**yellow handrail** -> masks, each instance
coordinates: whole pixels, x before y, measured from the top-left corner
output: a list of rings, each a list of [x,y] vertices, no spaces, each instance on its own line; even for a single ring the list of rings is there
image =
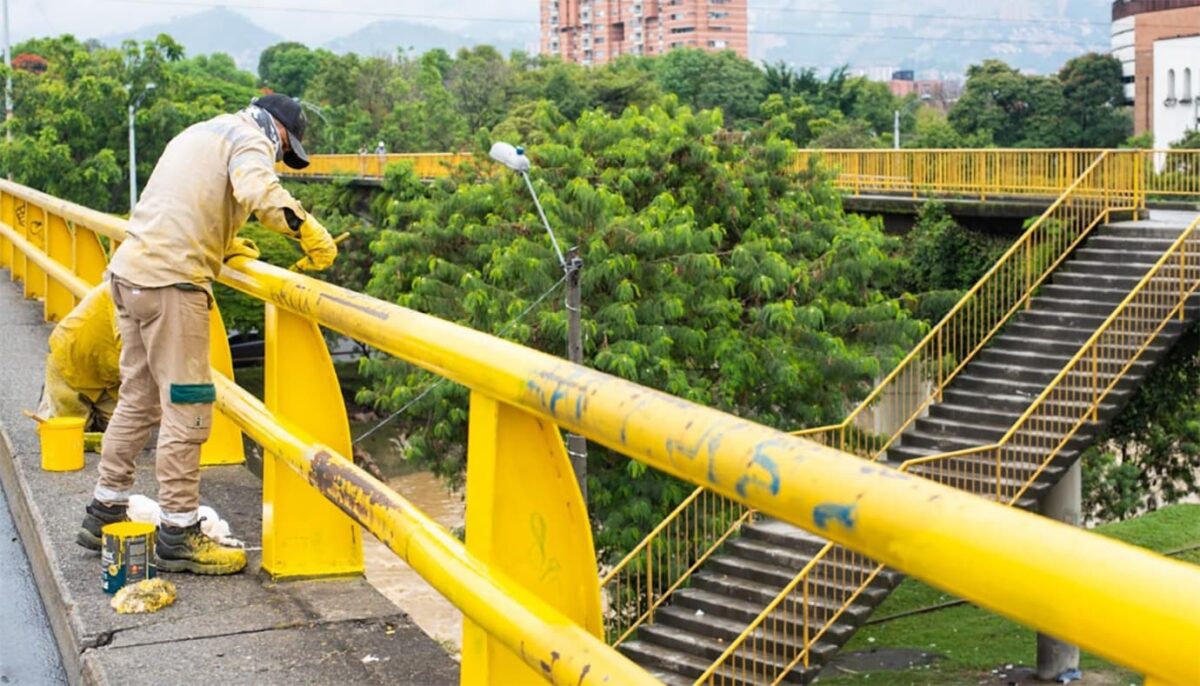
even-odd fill
[[[1109,201],[1126,200],[1130,210],[1137,203],[1135,198],[1121,194],[1104,194],[1101,182],[1121,181],[1133,170],[1125,168],[1124,160],[1111,161],[1106,151],[1101,153],[1067,186],[1067,190],[1018,240],[843,421],[835,425],[799,431],[793,434],[864,457],[877,458],[911,425],[1002,325],[1019,309],[1065,257],[1097,225],[1108,216]],[[887,414],[894,418],[885,432],[874,432],[854,425],[890,393],[899,399]],[[625,573],[629,559],[613,569],[612,579],[619,572]],[[686,577],[666,582],[670,590],[681,586]],[[636,623],[618,632],[622,639],[636,629]],[[720,536],[709,536],[709,540],[726,539],[731,530]],[[1073,233],[1060,231],[1063,220]],[[642,620],[650,616],[648,611],[636,613]],[[646,543],[655,539],[654,532],[645,538]],[[690,575],[691,564],[680,567]],[[666,594],[659,596],[657,604],[666,601]],[[664,524],[679,516],[678,510]]]
[[[520,484],[539,477],[539,461],[523,463],[524,471],[513,474],[500,470],[502,449],[552,456],[562,475],[556,483],[568,505],[579,506],[578,494],[557,431],[545,432],[556,424],[691,483],[707,485],[718,494],[853,547],[970,600],[1158,678],[1179,682],[1200,680],[1200,667],[1187,663],[1200,632],[1200,598],[1182,598],[1166,589],[1199,587],[1200,574],[1188,566],[1028,514],[994,505],[953,489],[849,460],[837,451],[466,328],[260,263],[235,257],[221,280],[269,303],[268,320],[288,314],[338,331],[472,388],[470,452],[473,457],[480,441],[496,451],[494,479],[514,478],[512,488],[483,495],[530,498]],[[535,659],[554,664],[541,639],[554,636],[559,666],[549,678],[576,683],[588,673],[582,659],[590,654],[562,625],[530,638],[508,614],[467,616],[472,623],[502,627],[490,636],[508,648],[523,641]],[[486,519],[469,525],[468,551],[503,570],[492,575],[506,592],[521,600],[520,578],[532,562],[532,572],[554,576],[549,557],[522,555],[531,548],[482,548],[471,542],[488,530]],[[364,500],[370,482],[357,482],[357,472],[342,472],[333,453],[308,444],[309,463],[329,462],[329,473],[347,482],[326,484],[321,491],[355,497],[336,501],[401,546],[404,532],[391,529],[377,507]],[[599,653],[613,684],[638,680],[614,651]],[[984,569],[999,575],[1014,564],[1021,564],[1033,581],[997,583]],[[504,517],[485,500],[472,500],[469,476],[468,510]],[[586,574],[559,580],[565,592],[587,587]],[[551,541],[557,519],[543,518],[535,529]],[[417,562],[435,577],[460,572]],[[1123,576],[1102,573],[1114,559],[1122,560]],[[3,193],[32,197],[16,184],[2,184]],[[451,592],[450,598],[468,612],[477,608]],[[463,679],[474,673],[464,646]],[[1047,613],[1041,609],[1058,604],[1070,611]],[[1072,565],[1059,564],[1063,551],[1070,551]],[[452,582],[434,578],[435,585],[452,588]],[[522,426],[520,434],[508,434],[510,424]],[[280,455],[290,469],[304,467]],[[1142,579],[1155,579],[1154,587],[1143,588]]]
[[[1120,202],[1135,203],[1133,197],[1109,192],[1093,182],[1124,181],[1132,169],[1125,158],[1111,159],[1102,153],[988,272],[841,424],[794,433],[799,436],[818,438],[829,445],[834,435],[840,448],[877,461],[910,425],[940,396],[943,389],[1017,310],[1026,304],[1034,292],[1077,245],[1115,209],[1134,209]],[[749,656],[759,653],[763,642],[775,639],[759,631],[767,623],[787,625],[794,610],[804,612],[805,640],[798,645],[788,667],[770,678],[781,678],[800,660],[807,666],[812,645],[876,577],[881,569],[865,555],[831,544],[822,549],[751,623],[699,680],[720,681],[721,669],[729,661],[754,662]],[[800,584],[831,555],[853,563],[859,577],[820,598],[822,606],[814,605],[808,595],[798,608],[785,605]],[[888,436],[880,438],[862,431],[852,432],[856,419],[874,405],[900,378],[907,386],[907,397],[916,396],[918,401],[904,407]],[[1055,231],[1065,213],[1069,233],[1044,240],[1052,250],[1040,256],[1033,254],[1036,235]],[[967,321],[964,333],[952,328],[965,312]],[[978,299],[985,300],[985,306],[970,308]],[[933,362],[933,373],[920,370]],[[817,630],[809,637],[808,627],[815,625]],[[926,392],[916,390],[923,384],[929,386]],[[777,616],[780,606],[784,606],[783,617]],[[1015,262],[1019,268],[1006,273]],[[998,289],[996,282],[1008,282]],[[915,376],[921,384],[910,381]]]
[[[387,154],[363,153],[359,154],[322,154],[310,156],[310,165],[302,170],[291,169],[281,162],[276,164],[276,172],[283,178],[327,177],[346,176],[360,178],[381,178],[387,166],[400,163],[409,164],[420,178],[439,178],[447,176],[453,168],[473,158],[469,153],[393,153]]]

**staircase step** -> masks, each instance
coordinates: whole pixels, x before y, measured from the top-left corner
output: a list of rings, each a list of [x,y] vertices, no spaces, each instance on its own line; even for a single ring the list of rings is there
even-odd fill
[[[661,613],[656,611],[656,622],[666,623],[717,638],[724,636],[727,641],[736,637],[760,615],[765,606],[719,595],[699,589],[688,588],[676,592],[676,601]],[[831,642],[837,643],[849,637],[861,624],[858,618],[843,614],[829,628],[826,634]],[[773,620],[780,631],[786,631],[795,635],[803,632],[803,617],[797,616],[780,618]],[[712,622],[713,630],[705,631],[697,625]],[[715,633],[728,631],[735,624],[734,633]]]
[[[1129,293],[1129,289],[1107,288],[1095,288],[1091,287],[1066,285],[1052,282],[1041,287],[1038,292],[1040,296],[1052,299],[1109,304],[1110,310],[1125,299]]]
[[[992,427],[1006,430],[1019,418],[1021,413],[1017,411],[1009,411],[994,407],[981,407],[944,401],[936,403],[929,408],[929,417],[961,422],[974,425]]]
[[[764,544],[784,548],[798,552],[806,552],[811,555],[816,553],[828,543],[827,539],[785,522],[765,517],[743,526],[743,539],[750,541],[759,541]]]
[[[1098,249],[1119,251],[1128,249],[1135,251],[1152,251],[1163,255],[1173,244],[1179,235],[1156,237],[1139,237],[1105,233],[1094,236],[1086,241],[1085,247]]]
[[[1150,268],[1150,264],[1128,263],[1123,262],[1113,263],[1098,261],[1070,259],[1059,268],[1058,273],[1062,275],[1074,274],[1095,275],[1114,275],[1140,277],[1144,276]]]
[[[812,560],[814,552],[794,551],[784,547],[765,545],[760,542],[748,541],[740,538],[727,541],[726,546],[729,554],[742,558],[772,564],[788,569],[800,570]],[[878,566],[864,557],[862,564],[844,565],[850,573],[863,578]]]
[[[918,419],[915,424],[916,431],[924,435],[937,436],[953,436],[963,438],[968,438],[981,444],[991,443],[1002,437],[1012,423],[1012,421],[1003,426],[995,426],[981,425],[931,416]]]
[[[1096,262],[1108,264],[1133,264],[1144,265],[1148,268],[1156,263],[1165,254],[1171,243],[1166,241],[1163,249],[1157,250],[1127,246],[1123,248],[1113,248],[1100,245],[1094,245],[1090,242],[1077,249],[1071,257],[1069,261],[1084,263]]]
[[[1175,240],[1187,227],[1166,226],[1147,222],[1122,222],[1122,223],[1105,226],[1102,230],[1102,235],[1110,237],[1137,238],[1146,238],[1158,240]]]
[[[803,636],[766,636],[761,629],[755,634],[766,638],[751,639],[735,654],[746,662],[726,662],[728,666],[741,672],[744,663],[745,670],[762,675],[777,676],[797,655],[803,640]],[[706,660],[710,665],[723,655],[732,640],[716,639],[682,630],[672,626],[656,624],[640,628],[637,640],[672,650],[688,653]],[[804,671],[802,666],[800,672],[787,681],[794,683],[802,683]],[[746,650],[751,647],[759,649],[752,659],[748,659],[751,653]],[[833,646],[827,646],[824,651],[827,656]],[[793,644],[777,639],[793,639]],[[748,663],[757,663],[756,669]]]
[[[659,669],[694,679],[699,677],[711,666],[712,662],[679,650],[672,649],[639,640],[624,642],[618,649],[637,664],[654,665]],[[810,666],[808,675],[803,668],[795,669],[783,678],[786,683],[801,684],[812,678],[817,670]],[[718,670],[718,674],[730,681],[739,682],[748,676],[753,678],[753,672],[744,675],[740,669],[736,670],[730,665]],[[771,670],[770,674],[774,677],[775,671]]]
[[[692,588],[707,591],[721,596],[726,599],[735,598],[747,601],[758,606],[760,611],[775,599],[783,588],[785,584],[769,585],[747,580],[737,576],[703,570],[692,574]],[[833,586],[831,594],[812,593],[809,600],[812,606],[835,612],[841,605],[840,599],[847,597],[858,589],[865,576],[850,574],[848,580],[849,584],[835,584],[831,578],[827,585]],[[848,616],[861,618],[868,614],[873,607],[860,598],[846,610]]]
[[[1121,290],[1127,296],[1145,274],[1129,275],[1114,273],[1106,274],[1086,273],[1075,271],[1063,271],[1064,267],[1051,276],[1051,285],[1061,285],[1071,287],[1092,287],[1103,290]]]
[[[1112,313],[1123,298],[1123,296],[1115,301],[1083,299],[1053,295],[1041,294],[1030,300],[1030,309],[1035,311],[1056,312],[1066,312],[1106,317]],[[1078,295],[1076,294],[1063,294],[1067,295]]]
[[[986,390],[971,389],[956,387],[953,384],[943,392],[943,402],[959,406],[988,408],[1001,411],[1023,413],[1037,397],[1024,393],[1008,393],[1004,394],[990,393]],[[1099,407],[1102,418],[1107,410],[1114,410],[1130,395],[1130,390],[1119,386],[1110,392]],[[1088,407],[1088,403],[1081,401],[1067,401],[1056,400],[1048,402],[1047,406],[1058,411],[1078,410]]]
[[[654,625],[670,626],[682,631],[722,642],[727,645],[741,635],[754,618],[743,621],[703,612],[697,613],[697,609],[670,605],[655,612]],[[818,657],[830,652],[856,629],[858,625],[840,620],[827,631],[828,641],[822,640],[814,647],[813,656]],[[787,625],[789,634],[796,635],[790,630],[798,625]],[[803,626],[799,624],[799,630],[803,632]],[[765,608],[759,607],[758,612]]]
[[[730,555],[719,555],[713,557],[705,568],[719,574],[743,579],[779,589],[783,588],[794,579],[799,571],[763,562]],[[812,587],[831,591],[841,591],[843,587],[834,580],[818,574],[809,582]],[[889,590],[881,584],[874,585],[864,591],[864,595],[876,598],[880,602]]]

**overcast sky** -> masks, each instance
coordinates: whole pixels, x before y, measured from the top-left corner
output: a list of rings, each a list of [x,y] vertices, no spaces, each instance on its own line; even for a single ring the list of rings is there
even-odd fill
[[[11,22],[12,41],[17,42],[30,37],[71,33],[81,38],[98,37],[127,32],[142,26],[192,14],[214,6],[225,6],[243,13],[265,28],[295,40],[315,45],[355,30],[377,19],[398,19],[455,28],[454,16],[466,20],[478,18],[537,21],[538,0],[439,0],[433,3],[426,0],[233,0],[226,2],[211,0],[8,0]],[[321,11],[305,12],[305,8]]]
[[[127,32],[142,26],[192,14],[214,6],[224,6],[240,11],[264,27],[295,40],[315,45],[355,30],[377,19],[400,19],[455,29],[469,19],[497,19],[497,27],[515,20],[536,23],[538,11],[537,0],[348,0],[131,0],[9,0],[12,25],[12,40],[18,41],[29,37],[72,33],[81,38],[106,36]],[[943,11],[999,16],[1016,3],[999,0],[939,0],[931,4]],[[786,6],[821,7],[847,7],[843,0],[763,0],[752,0],[750,5],[764,8]],[[1106,18],[1110,0],[1041,0],[1049,14],[1061,12],[1069,2],[1095,7],[1097,19]],[[902,9],[910,3],[872,0],[862,5]]]

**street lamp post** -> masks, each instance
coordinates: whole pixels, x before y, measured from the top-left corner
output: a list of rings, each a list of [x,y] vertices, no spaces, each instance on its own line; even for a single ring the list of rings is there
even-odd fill
[[[490,157],[521,175],[534,201],[540,218],[548,234],[565,277],[567,286],[566,306],[568,317],[568,330],[567,351],[569,361],[578,364],[583,364],[583,348],[582,339],[580,277],[583,263],[577,248],[572,248],[564,255],[551,228],[529,177],[530,162],[521,148],[516,148],[509,143],[498,142],[491,147]],[[587,445],[585,437],[568,431],[566,438],[567,450],[585,505],[587,501],[586,473],[587,469]]]
[[[126,85],[130,98],[128,110],[129,168],[129,211],[131,216],[136,205],[137,199],[136,141],[135,124],[136,111],[148,93],[157,86],[153,83],[148,83],[140,94],[134,97],[132,84]]]

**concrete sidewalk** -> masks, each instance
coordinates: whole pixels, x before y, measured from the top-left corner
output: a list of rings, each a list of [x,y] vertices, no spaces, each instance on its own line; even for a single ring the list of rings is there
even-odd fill
[[[73,683],[99,684],[188,683],[199,679],[218,684],[452,684],[458,682],[458,665],[401,611],[361,578],[277,583],[260,573],[261,517],[261,482],[244,467],[205,468],[202,477],[202,500],[230,522],[234,534],[251,548],[247,572],[226,578],[166,575],[179,588],[176,604],[150,615],[118,615],[108,605],[109,597],[101,589],[99,556],[74,544],[74,537],[94,485],[97,456],[89,454],[84,471],[52,474],[41,470],[39,448],[33,422],[21,416],[21,409],[35,409],[41,385],[49,326],[42,321],[40,304],[23,300],[18,286],[0,282],[0,430],[0,481],[7,495],[61,652],[68,679]],[[153,498],[157,495],[152,455],[145,453],[139,461],[136,491]]]

